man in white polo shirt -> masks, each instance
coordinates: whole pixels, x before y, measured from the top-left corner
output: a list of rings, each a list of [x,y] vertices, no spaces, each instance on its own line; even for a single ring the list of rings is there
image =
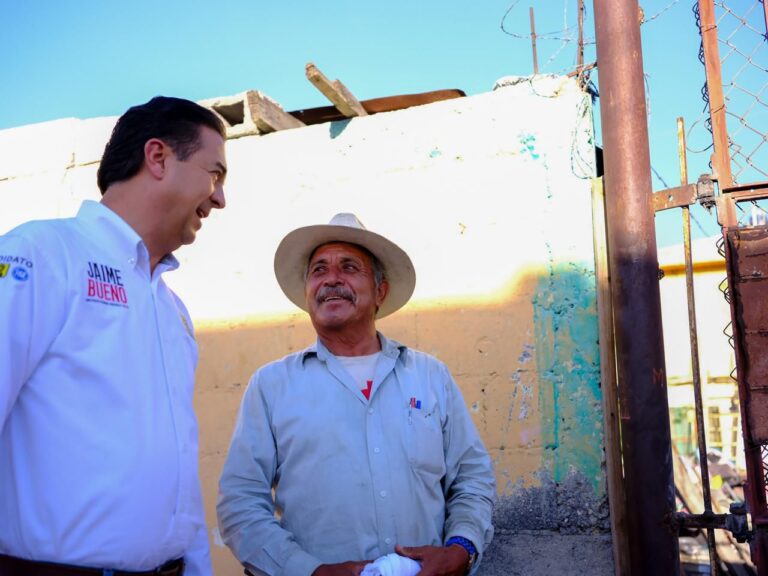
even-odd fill
[[[308,312],[318,338],[313,346],[256,370],[244,396],[220,484],[218,518],[224,541],[248,570],[257,575],[304,576],[358,575],[369,561],[395,553],[420,562],[421,576],[461,576],[475,568],[492,537],[491,514],[496,487],[490,459],[476,430],[460,392],[446,366],[436,358],[389,339],[376,330],[376,320],[396,311],[408,301],[415,286],[415,273],[409,256],[390,240],[366,229],[353,214],[338,214],[329,225],[309,226],[292,231],[283,239],[275,254],[275,271],[280,286],[290,300]]]
[[[99,167],[98,184],[103,196],[101,203],[85,201],[75,218],[29,222],[0,237],[0,315],[5,326],[0,332],[0,576],[69,576],[139,574],[206,576],[212,573],[197,470],[197,423],[191,406],[197,350],[188,311],[164,282],[161,274],[179,267],[171,252],[194,240],[204,218],[225,205],[223,186],[226,169],[224,127],[214,113],[190,101],[158,96],[147,103],[128,110],[116,123]]]

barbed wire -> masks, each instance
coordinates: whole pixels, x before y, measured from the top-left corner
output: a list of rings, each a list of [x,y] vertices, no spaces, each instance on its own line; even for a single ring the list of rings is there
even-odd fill
[[[572,34],[578,30],[577,25],[567,25],[567,18],[564,18],[564,24],[562,28],[556,31],[541,33],[537,31],[535,35],[537,40],[571,42],[576,41]],[[520,2],[520,0],[514,0],[507,9],[501,19],[500,28],[504,33],[515,38],[525,40],[532,40],[532,33],[518,33],[510,30],[504,25],[510,15]],[[640,24],[646,24],[658,19],[681,1],[679,0],[673,0],[652,16],[647,18],[643,14],[643,18]],[[594,45],[595,41],[594,37],[584,39],[583,45]],[[563,2],[564,12],[567,12],[568,2]]]
[[[763,126],[768,125],[768,85],[763,81],[757,86],[751,81],[757,76],[765,78],[768,67],[768,59],[763,59],[768,33],[762,30],[757,15],[765,0],[738,0],[714,0],[720,44],[723,48],[721,57],[724,93],[729,131],[729,144],[734,182],[742,181],[749,175],[768,177],[768,137]],[[512,0],[502,16],[499,26],[503,33],[519,40],[531,41],[534,37],[540,43],[560,43],[548,52],[541,71],[558,73],[574,69],[574,65],[560,66],[558,70],[548,70],[557,66],[568,47],[577,43],[578,26],[569,23],[569,18],[575,18],[569,10],[569,0],[564,0],[562,7],[562,25],[558,30],[543,32],[516,31],[511,24],[515,16],[522,16],[514,11],[520,7],[520,0]],[[700,139],[692,137],[702,124],[711,135],[712,128],[709,110],[709,95],[705,82],[701,91],[703,106],[701,113],[688,128],[687,150],[695,155],[712,149],[711,136],[706,144],[700,146]],[[657,21],[679,4],[681,0],[671,0],[650,17],[643,16],[642,25]],[[652,111],[648,77],[646,76],[646,105],[649,118]],[[701,22],[697,0],[692,7],[697,28],[701,33]],[[596,40],[582,32],[583,41],[581,49],[594,46]],[[579,79],[585,87],[590,83],[588,74],[579,74]],[[703,45],[699,45],[699,60],[704,63]],[[517,22],[527,21],[527,18],[515,18]],[[711,158],[706,161],[711,169]],[[585,14],[588,7],[582,5]]]
[[[645,24],[655,20],[671,9],[674,5],[678,4],[680,0],[674,0],[653,16],[649,18],[643,17],[641,24]]]
[[[764,130],[768,123],[768,85],[764,82],[768,68],[768,59],[762,58],[768,37],[761,29],[756,16],[764,0],[715,0],[717,25],[720,38],[724,94],[729,131],[729,144],[734,182],[743,181],[748,172],[768,177],[768,161],[763,161],[762,155],[768,155],[768,137]],[[528,14],[523,11],[519,0],[512,0],[501,17],[500,26],[502,32],[518,40],[531,42],[534,37],[545,57],[538,73],[575,73],[584,87],[593,86],[588,72],[579,73],[578,64],[572,63],[563,66],[565,50],[579,42],[578,26],[571,23],[582,9],[581,15],[592,9],[582,3],[579,10],[573,10],[574,0],[564,0],[560,12],[562,16],[560,29],[542,32],[514,29],[528,22]],[[700,115],[687,127],[686,147],[689,153],[696,154],[705,153],[713,149],[709,96],[706,83],[701,88],[703,104]],[[641,15],[643,25],[659,21],[679,4],[681,0],[669,0],[651,16]],[[593,25],[588,31],[582,30],[580,36],[584,39],[579,49],[574,51],[574,61],[582,62],[584,48],[594,49]],[[653,111],[653,101],[648,73],[645,77],[646,109],[649,120]],[[698,1],[694,0],[692,9],[697,29],[701,34],[701,23]],[[548,2],[546,16],[550,28],[558,13],[552,11],[552,4]],[[703,45],[699,46],[699,60],[704,63]],[[762,78],[759,84],[744,79],[757,77]],[[696,136],[704,126],[706,138]],[[711,156],[705,160],[711,171]],[[765,121],[760,121],[765,113]]]
[[[574,41],[571,34],[579,28],[575,25],[570,26],[564,26],[562,29],[551,32],[544,33],[536,32],[536,40]],[[525,34],[516,33],[509,30],[505,27],[505,22],[516,6],[519,4],[520,0],[514,0],[506,11],[502,17],[500,24],[501,31],[506,34],[518,39],[530,40],[532,37],[531,33]],[[587,41],[585,39],[585,44],[594,44],[594,38]]]
[[[589,72],[579,73],[578,65],[575,61],[571,64],[554,68],[553,64],[562,59],[563,53],[568,47],[578,43],[578,25],[569,23],[569,17],[574,19],[573,12],[569,12],[569,6],[573,6],[573,0],[563,0],[562,9],[562,26],[557,30],[545,32],[534,31],[534,33],[514,30],[510,22],[528,22],[527,14],[523,17],[523,10],[516,12],[521,0],[512,0],[502,15],[500,22],[500,28],[503,33],[517,40],[532,41],[534,37],[539,47],[545,43],[559,42],[559,45],[551,50],[541,50],[548,56],[540,68],[542,73],[563,73],[567,72],[578,75],[581,85],[587,88],[593,86],[589,79]],[[671,0],[653,15],[642,20],[641,24],[646,24],[657,20],[670,11],[681,0]],[[593,26],[586,26],[582,31],[581,53],[586,48],[594,49],[596,45],[594,35],[587,34],[587,28],[592,31]],[[581,3],[580,7],[586,16],[590,7],[585,3]],[[552,14],[551,7],[551,2],[547,2],[548,14]],[[596,87],[592,92],[597,93]],[[587,60],[594,60],[594,57]]]

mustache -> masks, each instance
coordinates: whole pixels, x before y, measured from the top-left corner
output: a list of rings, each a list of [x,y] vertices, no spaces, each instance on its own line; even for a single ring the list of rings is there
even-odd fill
[[[316,301],[321,302],[329,298],[335,298],[333,297],[342,298],[354,303],[355,299],[353,292],[346,287],[338,286],[323,286],[318,292],[316,296]]]

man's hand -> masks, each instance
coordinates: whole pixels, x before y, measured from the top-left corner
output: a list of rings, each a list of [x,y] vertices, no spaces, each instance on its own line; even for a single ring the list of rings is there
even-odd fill
[[[414,547],[395,546],[395,552],[403,556],[411,558],[420,562],[422,566],[419,576],[465,576],[469,560],[469,555],[466,549],[459,545],[454,544],[447,547],[428,546]]]
[[[359,576],[363,569],[369,562],[367,561],[348,561],[343,563],[331,564],[325,564],[318,566],[312,574],[312,576]]]

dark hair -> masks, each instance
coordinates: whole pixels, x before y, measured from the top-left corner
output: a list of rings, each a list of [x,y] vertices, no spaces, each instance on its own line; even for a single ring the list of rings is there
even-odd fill
[[[144,161],[144,146],[147,141],[153,138],[161,139],[169,145],[179,159],[183,161],[200,148],[200,126],[207,126],[226,138],[224,125],[215,113],[191,101],[172,97],[157,96],[144,104],[132,107],[119,118],[106,145],[97,174],[97,184],[103,196],[111,184],[130,179],[140,171]]]

